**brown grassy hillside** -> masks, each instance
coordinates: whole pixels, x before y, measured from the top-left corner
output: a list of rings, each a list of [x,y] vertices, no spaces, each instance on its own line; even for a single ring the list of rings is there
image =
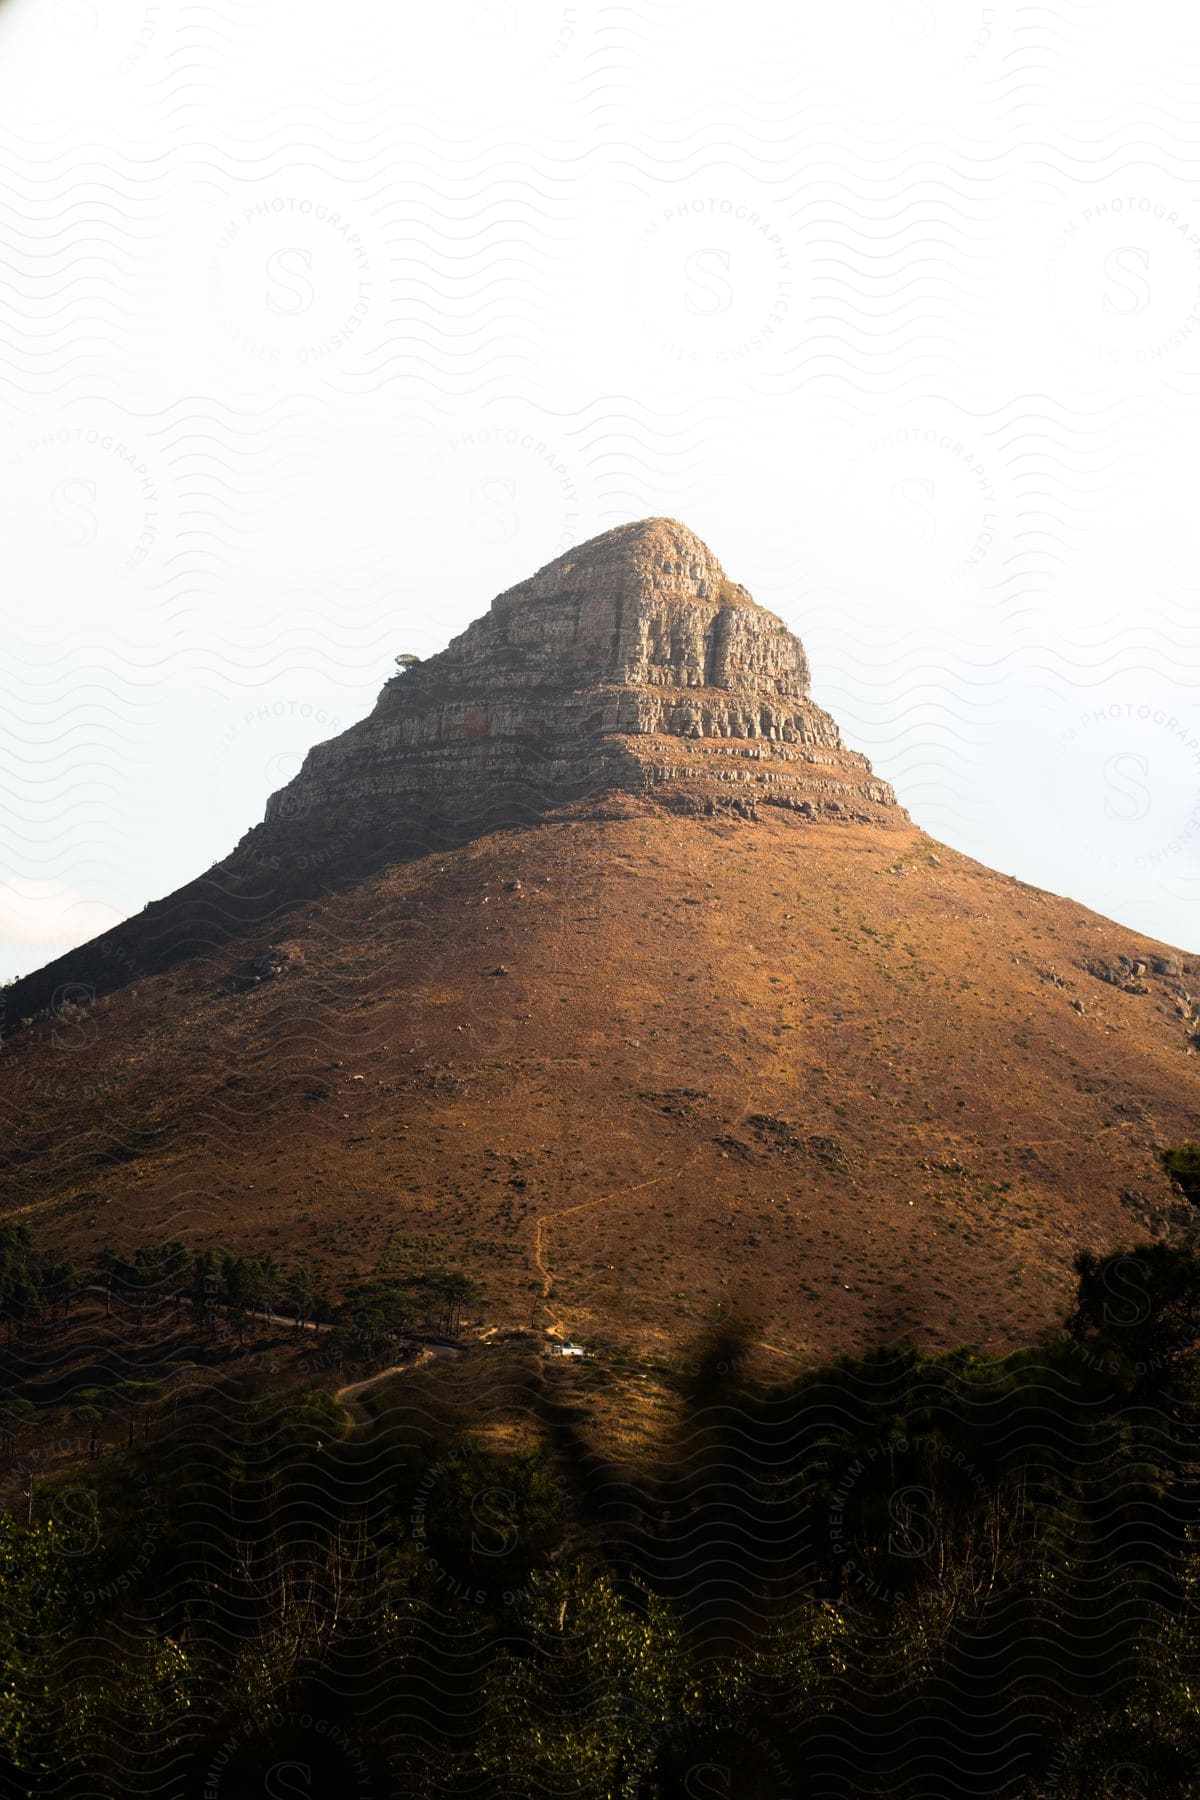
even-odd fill
[[[752,821],[683,818],[623,795],[605,818],[561,816],[391,869],[277,919],[269,936],[245,937],[21,1032],[0,1050],[6,1146],[4,1209],[75,1249],[175,1237],[306,1258],[336,1284],[352,1273],[456,1265],[482,1281],[486,1322],[541,1326],[669,1355],[711,1321],[734,1316],[778,1357],[810,1357],[911,1331],[928,1343],[1015,1344],[1048,1325],[1069,1299],[1073,1254],[1167,1229],[1175,1198],[1155,1159],[1158,1148],[1197,1134],[1199,1097],[1190,995],[1200,968],[1077,905],[985,869],[909,828],[812,821],[779,810]]]

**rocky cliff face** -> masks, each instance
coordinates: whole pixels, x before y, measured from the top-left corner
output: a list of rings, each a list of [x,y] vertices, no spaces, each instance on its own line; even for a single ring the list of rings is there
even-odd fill
[[[804,814],[873,818],[900,814],[889,786],[874,777],[865,758],[845,748],[834,720],[811,701],[805,650],[780,619],[758,606],[695,535],[673,520],[656,519],[616,528],[564,555],[493,602],[489,612],[438,655],[389,680],[370,718],[310,752],[298,777],[268,802],[267,832],[303,825],[313,834],[423,826],[436,833],[514,822],[617,791],[656,797],[674,809],[753,815],[760,805],[786,806]]]
[[[95,994],[188,957],[203,956],[302,902],[384,866],[448,847],[494,828],[565,815],[592,817],[644,804],[684,813],[761,818],[763,808],[786,808],[800,818],[853,819],[903,827],[908,818],[862,756],[845,747],[833,719],[811,701],[804,648],[783,624],[729,579],[705,545],[678,522],[656,519],[615,528],[565,555],[506,593],[443,652],[389,680],[369,718],[310,752],[297,778],[271,798],[266,815],[221,863],[141,914],[16,984],[0,1003],[0,1029],[58,1003],[63,995]]]

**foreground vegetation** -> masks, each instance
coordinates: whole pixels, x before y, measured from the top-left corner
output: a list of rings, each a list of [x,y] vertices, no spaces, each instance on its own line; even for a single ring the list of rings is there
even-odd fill
[[[491,1442],[461,1404],[438,1411],[428,1394],[369,1413],[307,1388],[282,1392],[246,1358],[212,1381],[175,1388],[152,1433],[95,1434],[96,1386],[56,1399],[56,1416],[83,1432],[67,1471],[23,1489],[0,1518],[0,1790],[17,1794],[624,1796],[1030,1796],[1200,1795],[1200,1538],[1196,1530],[1200,1267],[1192,1251],[1159,1245],[1080,1265],[1079,1303],[1063,1334],[1034,1350],[995,1359],[964,1348],[932,1358],[903,1345],[823,1369],[770,1392],[743,1381],[736,1338],[707,1344],[678,1388],[678,1432],[655,1466],[634,1471],[598,1464],[580,1428],[580,1399],[604,1371],[495,1366],[479,1351],[482,1384],[516,1383],[532,1434],[517,1450]],[[34,1337],[70,1282],[14,1238],[6,1239],[8,1299],[27,1276],[24,1323]],[[178,1259],[165,1318],[184,1306],[196,1265]],[[363,1302],[375,1321],[395,1296]]]

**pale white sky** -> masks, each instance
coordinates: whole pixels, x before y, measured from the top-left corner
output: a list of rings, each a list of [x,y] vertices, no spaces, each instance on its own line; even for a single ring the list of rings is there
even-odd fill
[[[608,524],[657,512],[682,517],[808,645],[816,693],[930,832],[975,856],[1195,951],[1200,945],[1200,635],[1196,425],[1200,407],[1200,13],[1158,4],[933,4],[930,0],[566,5],[560,0],[354,0],[341,10],[303,0],[0,0],[0,512],[6,652],[0,665],[0,977],[33,967],[188,879],[230,848],[314,743],[367,712],[399,651],[434,652],[509,584]]]

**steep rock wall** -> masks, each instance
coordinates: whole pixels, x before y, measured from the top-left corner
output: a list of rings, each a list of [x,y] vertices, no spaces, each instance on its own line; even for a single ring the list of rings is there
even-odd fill
[[[312,751],[297,778],[268,802],[267,827],[305,821],[317,831],[353,815],[382,829],[427,815],[431,824],[525,817],[615,789],[656,797],[687,810],[748,812],[761,802],[872,817],[895,807],[894,796],[861,755],[846,749],[834,720],[811,701],[808,661],[799,640],[725,573],[706,545],[675,521],[656,519],[606,532],[496,598],[489,611],[438,655],[388,681],[370,718]]]

